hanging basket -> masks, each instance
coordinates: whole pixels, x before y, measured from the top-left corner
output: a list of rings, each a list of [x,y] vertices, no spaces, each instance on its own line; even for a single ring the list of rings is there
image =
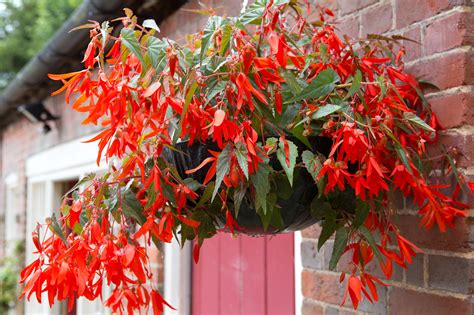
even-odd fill
[[[234,203],[229,203],[228,206],[232,213],[240,228],[235,232],[250,235],[262,235],[275,234],[296,231],[304,229],[320,221],[321,219],[312,215],[310,206],[312,201],[318,194],[318,189],[314,180],[304,167],[295,169],[294,182],[291,190],[291,194],[277,195],[277,204],[280,208],[281,220],[278,225],[269,223],[268,227],[264,227],[261,217],[253,207],[249,196],[245,196],[237,215],[235,215]],[[208,150],[215,151],[220,151],[215,143],[210,141],[204,144],[196,142],[190,145],[188,141],[175,144],[175,150],[164,150],[164,157],[176,167],[179,175],[183,178],[189,177],[202,184],[208,171],[209,167],[204,167],[192,174],[185,174],[186,170],[195,168],[205,159],[211,156]],[[311,146],[326,157],[329,153],[332,142],[330,139],[323,137],[314,137],[310,139]],[[274,155],[269,162],[274,170],[281,170],[281,164]],[[216,228],[224,228],[227,219],[222,215],[217,217]],[[288,137],[298,146],[300,153],[308,148],[297,139]]]

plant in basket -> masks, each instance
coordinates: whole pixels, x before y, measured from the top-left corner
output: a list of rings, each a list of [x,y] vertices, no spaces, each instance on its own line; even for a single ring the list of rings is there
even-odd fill
[[[219,230],[257,235],[299,230],[320,221],[322,225],[319,248],[335,233],[330,269],[334,269],[343,254],[352,257],[346,289],[355,308],[364,296],[372,302],[377,300],[376,284],[386,285],[366,270],[369,264],[378,264],[387,279],[391,278],[393,262],[405,268],[420,249],[400,234],[395,221],[396,210],[389,201],[392,194],[401,193],[419,206],[422,225],[427,228],[436,225],[442,233],[468,207],[457,200],[462,190],[469,191],[469,185],[456,170],[454,155],[448,149],[434,159],[427,156],[425,146],[436,142],[440,127],[415,78],[405,72],[402,60],[404,49],[397,49],[399,37],[372,36],[365,42],[336,36],[335,27],[325,20],[334,14],[329,10],[296,1],[268,0],[249,5],[238,17],[211,16],[202,32],[188,36],[185,43],[155,37],[158,27],[148,19],[140,25],[132,12],[126,10],[126,16],[117,20],[123,27],[117,37],[109,24],[93,22],[78,28],[90,28],[90,41],[83,60],[85,69],[77,72],[50,75],[51,79],[62,81],[63,85],[55,94],[65,91],[66,100],[75,110],[88,114],[83,124],[100,124],[104,129],[89,141],[99,141],[98,164],[104,156],[111,166],[103,176],[89,175],[78,184],[83,188],[64,201],[59,218],[50,218],[32,235],[39,257],[22,271],[21,280],[25,285],[23,295],[41,297],[42,292],[48,292],[49,303],[68,298],[72,304],[75,297],[102,298],[102,284],[110,285],[112,294],[104,301],[115,312],[143,311],[151,307],[157,315],[166,303],[150,280],[152,276],[148,263],[147,247],[176,239],[181,243],[194,240],[194,259],[198,260],[200,247]],[[446,194],[438,180],[449,172],[456,177],[453,193]],[[316,21],[307,19],[309,9],[316,9],[319,17]],[[52,232],[40,233],[45,227]]]

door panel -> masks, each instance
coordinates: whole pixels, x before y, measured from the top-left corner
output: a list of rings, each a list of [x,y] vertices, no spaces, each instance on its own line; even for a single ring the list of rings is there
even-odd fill
[[[193,264],[192,283],[192,315],[247,315],[276,314],[289,315],[294,314],[294,243],[293,234],[284,234],[276,236],[258,237],[241,236],[235,237],[227,233],[221,233],[212,239],[205,242],[201,250],[200,260],[198,264]]]

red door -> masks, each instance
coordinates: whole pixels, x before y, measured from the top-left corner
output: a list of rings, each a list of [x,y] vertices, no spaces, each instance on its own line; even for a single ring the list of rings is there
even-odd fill
[[[241,236],[235,237],[227,233],[221,233],[212,239],[205,242],[200,255],[200,260],[198,264],[193,264],[192,282],[192,315],[255,315],[276,314],[289,315],[294,314],[294,239],[293,234],[284,234],[276,236],[258,237]]]

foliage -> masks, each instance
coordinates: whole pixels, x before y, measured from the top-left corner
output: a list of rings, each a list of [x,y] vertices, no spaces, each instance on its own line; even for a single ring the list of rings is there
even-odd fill
[[[5,0],[0,3],[0,61],[0,90],[4,88],[6,85],[23,66],[38,52],[72,12],[82,1],[80,0],[57,0],[53,1],[45,0],[22,0],[18,1],[10,0]]]
[[[396,38],[379,37],[363,42],[342,41],[325,17],[333,15],[330,10],[320,9],[320,20],[308,21],[298,1],[255,1],[236,19],[212,16],[202,32],[190,36],[186,45],[154,37],[155,29],[139,25],[128,9],[119,37],[114,37],[108,24],[91,23],[82,27],[91,28],[91,39],[83,60],[86,69],[78,72],[49,76],[65,84],[56,94],[65,91],[66,102],[75,94],[73,108],[88,115],[83,124],[101,124],[105,129],[89,141],[99,141],[98,164],[103,155],[112,165],[104,176],[91,176],[82,182],[84,189],[62,205],[62,218],[49,218],[45,225],[53,232],[41,239],[39,229],[32,235],[40,257],[24,269],[21,281],[26,283],[23,295],[42,297],[40,291],[48,291],[49,301],[84,296],[90,299],[100,297],[103,281],[112,286],[112,294],[104,303],[116,312],[147,310],[151,302],[154,313],[161,313],[165,303],[154,285],[148,282],[152,276],[148,264],[147,248],[151,243],[170,242],[173,236],[180,241],[195,240],[194,255],[196,261],[204,240],[216,234],[219,220],[225,220],[224,231],[240,232],[238,209],[244,199],[260,215],[264,226],[279,223],[279,199],[293,183],[296,172],[307,169],[319,191],[310,206],[315,216],[324,221],[319,247],[335,233],[330,268],[334,269],[343,254],[351,257],[347,291],[356,309],[363,295],[372,302],[377,300],[376,284],[386,285],[370,273],[367,265],[378,264],[387,278],[391,278],[393,262],[405,268],[420,249],[401,235],[394,219],[396,212],[388,198],[392,191],[401,192],[420,206],[421,224],[428,228],[436,224],[441,231],[454,224],[454,217],[463,216],[466,205],[456,201],[465,179],[459,177],[452,196],[441,191],[445,186],[432,182],[429,172],[430,159],[426,154],[425,143],[436,142],[439,126],[415,79],[403,70],[403,50],[395,51]],[[180,172],[167,154],[184,149],[181,140],[190,145],[199,143],[210,148],[207,156],[193,168]],[[331,142],[331,149],[325,154],[311,144],[315,136]],[[452,162],[448,171],[456,171]],[[352,210],[345,206],[354,203]]]
[[[0,314],[7,314],[8,310],[12,308],[16,303],[19,290],[18,281],[18,275],[20,271],[20,267],[23,262],[22,260],[24,251],[23,247],[20,242],[15,248],[13,256],[8,256],[3,258],[1,262],[0,269]]]

